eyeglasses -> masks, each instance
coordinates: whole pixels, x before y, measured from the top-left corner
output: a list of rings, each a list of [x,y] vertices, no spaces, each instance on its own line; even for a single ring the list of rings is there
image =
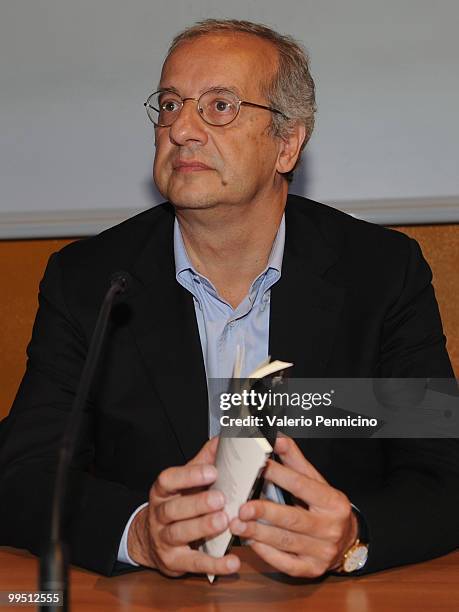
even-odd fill
[[[205,92],[198,98],[181,98],[177,93],[167,90],[160,90],[150,95],[144,104],[149,118],[158,127],[170,127],[178,117],[186,100],[195,101],[197,110],[202,119],[210,125],[217,126],[227,125],[236,119],[242,105],[263,109],[280,115],[288,119],[284,113],[274,108],[246,101],[240,100],[235,93],[229,90],[217,88]]]

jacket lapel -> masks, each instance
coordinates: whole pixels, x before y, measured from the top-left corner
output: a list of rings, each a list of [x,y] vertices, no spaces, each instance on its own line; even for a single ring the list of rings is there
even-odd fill
[[[280,359],[293,362],[294,366],[290,371],[289,376],[297,378],[325,378],[327,374],[327,365],[332,352],[334,339],[345,296],[345,289],[336,286],[324,278],[326,271],[337,261],[339,253],[328,245],[312,218],[308,214],[308,207],[314,207],[313,201],[305,204],[304,200],[292,201],[297,199],[290,197],[286,209],[286,238],[281,279],[271,289],[270,332],[270,354],[273,359]],[[322,473],[327,473],[330,468],[331,454],[330,449],[331,439],[310,438],[296,440],[306,458]]]
[[[325,272],[337,261],[339,254],[327,244],[314,222],[307,214],[307,206],[314,206],[313,201],[305,206],[304,201],[294,202],[290,195],[286,210],[286,238],[281,279],[271,289],[270,334],[270,354],[273,359],[281,359],[295,363],[290,375],[299,378],[325,377],[327,364],[331,354],[339,317],[344,303],[345,289],[336,286],[324,278]]]
[[[134,287],[129,299],[132,312],[131,329],[153,386],[159,397],[183,455],[184,461],[191,459],[199,450],[208,438],[208,402],[206,378],[202,352],[192,296],[176,281],[173,248],[173,227],[174,215],[172,207],[164,204],[159,221],[152,228],[152,236],[133,269]]]

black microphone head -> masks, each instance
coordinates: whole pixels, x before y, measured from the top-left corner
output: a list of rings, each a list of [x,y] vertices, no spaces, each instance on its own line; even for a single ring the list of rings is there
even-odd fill
[[[131,278],[130,274],[124,271],[120,271],[111,275],[110,284],[117,287],[117,293],[122,294],[127,292],[131,283]]]

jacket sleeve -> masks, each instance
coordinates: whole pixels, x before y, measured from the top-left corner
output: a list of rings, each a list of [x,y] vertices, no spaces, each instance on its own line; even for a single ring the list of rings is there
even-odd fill
[[[27,369],[11,411],[3,427],[0,452],[0,544],[29,549],[33,553],[40,554],[43,542],[49,532],[50,513],[59,447],[87,352],[87,339],[80,326],[68,309],[63,296],[59,258],[59,253],[51,257],[40,287],[39,307],[28,349]],[[64,533],[70,552],[70,562],[107,575],[133,568],[117,563],[118,548],[125,525],[133,511],[146,500],[147,492],[131,490],[119,483],[96,477],[91,470],[95,452],[94,443],[94,403],[90,399],[85,410],[68,480],[67,507],[64,517]]]
[[[430,438],[416,439],[393,438],[381,441],[384,458],[384,471],[381,484],[371,490],[354,494],[352,501],[361,511],[368,525],[370,541],[369,559],[361,574],[396,566],[421,561],[450,552],[459,546],[459,438]],[[408,240],[409,254],[405,268],[404,280],[399,297],[386,316],[381,345],[381,356],[379,376],[383,378],[429,378],[442,379],[449,393],[457,396],[457,386],[445,346],[445,340],[437,304],[431,282],[432,274],[415,240]]]

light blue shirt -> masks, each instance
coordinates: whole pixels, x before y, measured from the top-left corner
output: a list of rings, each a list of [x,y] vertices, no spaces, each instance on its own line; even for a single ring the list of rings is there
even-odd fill
[[[241,377],[246,377],[268,358],[269,343],[270,289],[280,279],[285,241],[285,215],[283,215],[266,267],[253,282],[247,295],[235,309],[220,296],[211,281],[196,271],[189,259],[177,219],[174,224],[174,254],[177,281],[193,295],[194,303],[207,379],[229,379],[233,374],[237,345],[244,353],[244,358]],[[136,565],[129,557],[127,549],[127,535],[134,516],[148,504],[142,504],[131,516],[125,528],[119,547],[118,561]],[[217,412],[213,409],[212,398],[209,398],[209,437],[219,434],[219,421]],[[277,496],[274,491],[269,497]]]
[[[243,351],[244,357],[241,377],[246,377],[268,358],[270,305],[270,288],[280,279],[285,239],[285,219],[283,215],[265,270],[254,280],[247,295],[235,309],[219,295],[211,281],[197,272],[193,267],[188,257],[177,219],[174,228],[174,251],[177,281],[191,293],[193,297],[207,379],[227,379],[232,377],[237,347]],[[219,416],[210,397],[209,416],[209,437],[219,434]]]

